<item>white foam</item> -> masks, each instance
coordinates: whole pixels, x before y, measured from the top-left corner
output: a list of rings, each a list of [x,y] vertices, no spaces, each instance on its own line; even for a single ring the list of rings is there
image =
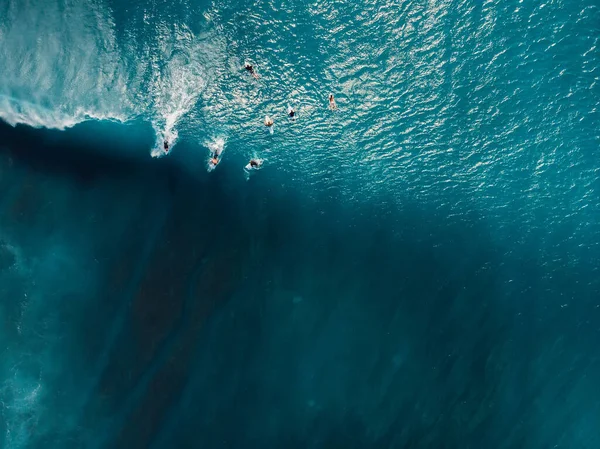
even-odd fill
[[[39,418],[40,412],[39,401],[42,391],[42,387],[40,379],[32,379],[20,370],[18,366],[14,366],[11,372],[12,376],[4,380],[0,386],[0,397],[7,399],[7,402],[2,401],[2,415],[5,420],[5,440],[7,448],[24,448],[28,447],[32,429],[36,428]]]
[[[224,147],[226,142],[224,137],[215,137],[210,141],[206,142],[206,145],[209,149],[211,153],[215,153],[220,156],[224,149]]]
[[[152,157],[160,157],[164,156],[170,152],[178,139],[178,132],[170,126],[161,131],[155,127],[156,136],[157,138],[155,146],[151,152]],[[168,151],[165,151],[164,146],[165,139],[168,143],[169,147]]]
[[[190,116],[195,123],[192,111],[210,84],[222,71],[226,61],[225,41],[214,31],[195,33],[184,24],[164,23],[156,27],[156,34],[139,48],[140,42],[133,37],[125,36],[117,40],[111,9],[103,1],[89,0],[32,0],[26,3],[11,0],[0,17],[0,56],[2,77],[0,75],[0,118],[11,125],[24,124],[35,127],[66,129],[89,119],[110,120],[124,122],[137,118],[149,120],[156,132],[156,146],[151,151],[154,156],[164,155],[163,140],[167,135],[172,148],[177,139],[180,121]]]
[[[215,39],[205,36],[197,36],[185,26],[181,26],[173,30],[164,30],[158,39],[158,50],[154,53],[151,65],[153,74],[150,89],[153,100],[152,109],[154,110],[153,125],[159,134],[177,136],[176,128],[181,119],[194,107],[212,79],[214,62],[214,58],[222,58],[222,49]]]
[[[212,78],[213,69],[224,58],[223,43],[211,35],[197,35],[184,25],[159,28],[156,40],[147,41],[140,54],[138,42],[117,42],[114,23],[110,9],[101,2],[89,0],[63,2],[58,0],[33,0],[29,2],[11,2],[5,17],[0,17],[0,60],[2,64],[0,83],[0,118],[12,125],[23,123],[31,126],[64,129],[89,119],[107,119],[125,121],[143,115],[150,119],[158,133],[176,134],[176,125],[194,106]],[[25,27],[36,32],[22,32]]]
[[[76,2],[34,0],[29,2],[11,2],[5,17],[0,17],[0,59],[2,63],[2,76],[0,80],[0,118],[13,126],[20,123],[32,126],[64,129],[88,119],[110,119],[125,121],[135,114],[127,94],[126,76],[118,54],[113,22],[109,9],[91,0]],[[36,31],[24,32],[24,28]]]

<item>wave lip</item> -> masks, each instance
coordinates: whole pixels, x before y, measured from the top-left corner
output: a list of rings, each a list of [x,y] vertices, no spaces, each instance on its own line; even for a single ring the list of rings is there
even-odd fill
[[[123,121],[134,116],[133,102],[129,97],[129,82],[126,67],[121,60],[111,10],[90,0],[76,2],[46,1],[35,0],[26,3],[10,0],[0,15],[0,59],[2,63],[2,76],[0,80],[0,118],[12,125],[23,124],[35,127],[64,129],[89,119],[107,119]]]
[[[85,121],[92,120],[106,120],[122,122],[122,124],[127,121],[132,117],[122,116],[115,114],[103,114],[92,111],[86,111],[82,108],[78,108],[74,113],[70,114],[64,113],[60,111],[53,110],[25,101],[19,101],[8,96],[0,95],[0,119],[13,126],[20,124],[27,125],[36,128],[48,128],[52,129],[65,130]]]
[[[198,111],[193,110],[211,84],[222,75],[227,57],[225,41],[211,25],[197,29],[189,24],[171,19],[168,27],[160,17],[153,23],[148,22],[144,12],[144,29],[121,32],[113,17],[120,17],[106,4],[92,0],[71,1],[51,0],[33,0],[27,4],[13,0],[8,0],[8,7],[0,6],[0,59],[3,65],[0,80],[0,119],[13,126],[21,124],[33,127],[63,130],[89,120],[105,120],[123,123],[139,119],[151,122],[157,140],[151,151],[152,156],[164,155],[163,142],[166,138],[173,147],[177,141],[182,120],[191,121],[198,128]],[[127,16],[127,27],[134,27],[139,10],[135,8]],[[145,29],[155,26],[156,34],[147,35]]]

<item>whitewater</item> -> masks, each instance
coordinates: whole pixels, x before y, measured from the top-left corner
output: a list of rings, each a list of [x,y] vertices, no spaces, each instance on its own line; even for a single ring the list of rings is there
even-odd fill
[[[338,447],[596,449],[600,443],[597,433],[600,317],[600,162],[600,6],[597,0],[376,0],[368,2],[323,0],[138,0],[1,0],[0,5],[0,379],[0,448]],[[244,171],[251,157],[263,161],[260,171]],[[215,150],[223,154],[214,171],[207,162]],[[264,126],[265,115],[275,119],[272,134]],[[335,94],[337,110],[328,108],[328,94]],[[286,116],[290,106],[296,110],[295,121]],[[257,80],[243,68],[252,63]]]
[[[301,176],[303,182],[320,182],[324,158],[331,182],[359,179],[369,184],[387,183],[414,192],[434,194],[456,188],[474,191],[512,182],[515,167],[526,168],[533,176],[548,167],[548,179],[559,177],[565,166],[581,167],[585,183],[585,162],[589,148],[597,144],[598,7],[590,0],[571,10],[565,2],[530,3],[410,2],[376,2],[371,5],[295,2],[280,5],[258,2],[173,3],[140,2],[126,8],[106,2],[24,2],[4,1],[0,35],[3,64],[0,91],[0,117],[8,122],[63,129],[89,119],[128,121],[139,118],[151,123],[157,134],[153,155],[161,154],[162,135],[172,133],[200,143],[213,137],[224,137],[267,155],[293,177]],[[277,135],[266,141],[259,123],[268,114],[276,116]],[[253,60],[262,78],[256,82],[243,75],[244,61]],[[288,103],[296,106],[301,119],[291,127],[283,121]],[[340,111],[328,114],[326,96],[335,92]],[[544,190],[545,181],[529,186]],[[569,143],[568,151],[555,153]],[[557,154],[558,163],[547,166]]]

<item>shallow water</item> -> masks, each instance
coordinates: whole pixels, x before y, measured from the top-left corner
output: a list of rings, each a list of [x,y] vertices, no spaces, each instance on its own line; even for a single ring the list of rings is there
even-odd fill
[[[600,350],[599,206],[600,170],[596,155],[600,138],[600,9],[595,0],[532,2],[375,1],[370,3],[288,2],[50,2],[8,0],[0,4],[0,160],[0,447],[12,448],[250,448],[254,447],[323,448],[598,448]],[[212,173],[205,171],[209,151],[221,138],[224,159]],[[247,176],[242,169],[250,156],[265,158],[264,168]],[[178,137],[168,157],[159,153],[164,131]],[[251,60],[261,77],[256,81],[240,69]],[[276,119],[273,136],[261,124],[267,113]],[[290,123],[284,115],[288,104],[296,107],[299,119]],[[338,111],[327,110],[327,93],[335,92]]]

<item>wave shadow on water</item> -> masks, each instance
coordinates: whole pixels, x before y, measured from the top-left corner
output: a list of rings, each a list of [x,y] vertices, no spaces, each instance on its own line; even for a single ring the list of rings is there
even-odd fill
[[[309,200],[299,189],[279,189],[268,168],[246,183],[237,170],[224,164],[212,174],[190,172],[184,166],[193,149],[184,147],[159,161],[147,156],[153,133],[106,125],[111,132],[88,137],[96,123],[61,132],[1,127],[0,184],[6,193],[0,205],[1,244],[12,254],[0,268],[6,352],[0,370],[37,380],[40,387],[36,401],[24,407],[17,390],[4,384],[1,390],[4,447],[221,447],[420,447],[597,447],[594,419],[600,409],[594,386],[600,370],[600,356],[595,348],[600,328],[596,268],[581,261],[559,272],[509,243],[495,241],[485,223],[473,214],[451,219],[449,211],[406,200],[400,208],[393,196],[376,202],[343,204],[331,190]]]

